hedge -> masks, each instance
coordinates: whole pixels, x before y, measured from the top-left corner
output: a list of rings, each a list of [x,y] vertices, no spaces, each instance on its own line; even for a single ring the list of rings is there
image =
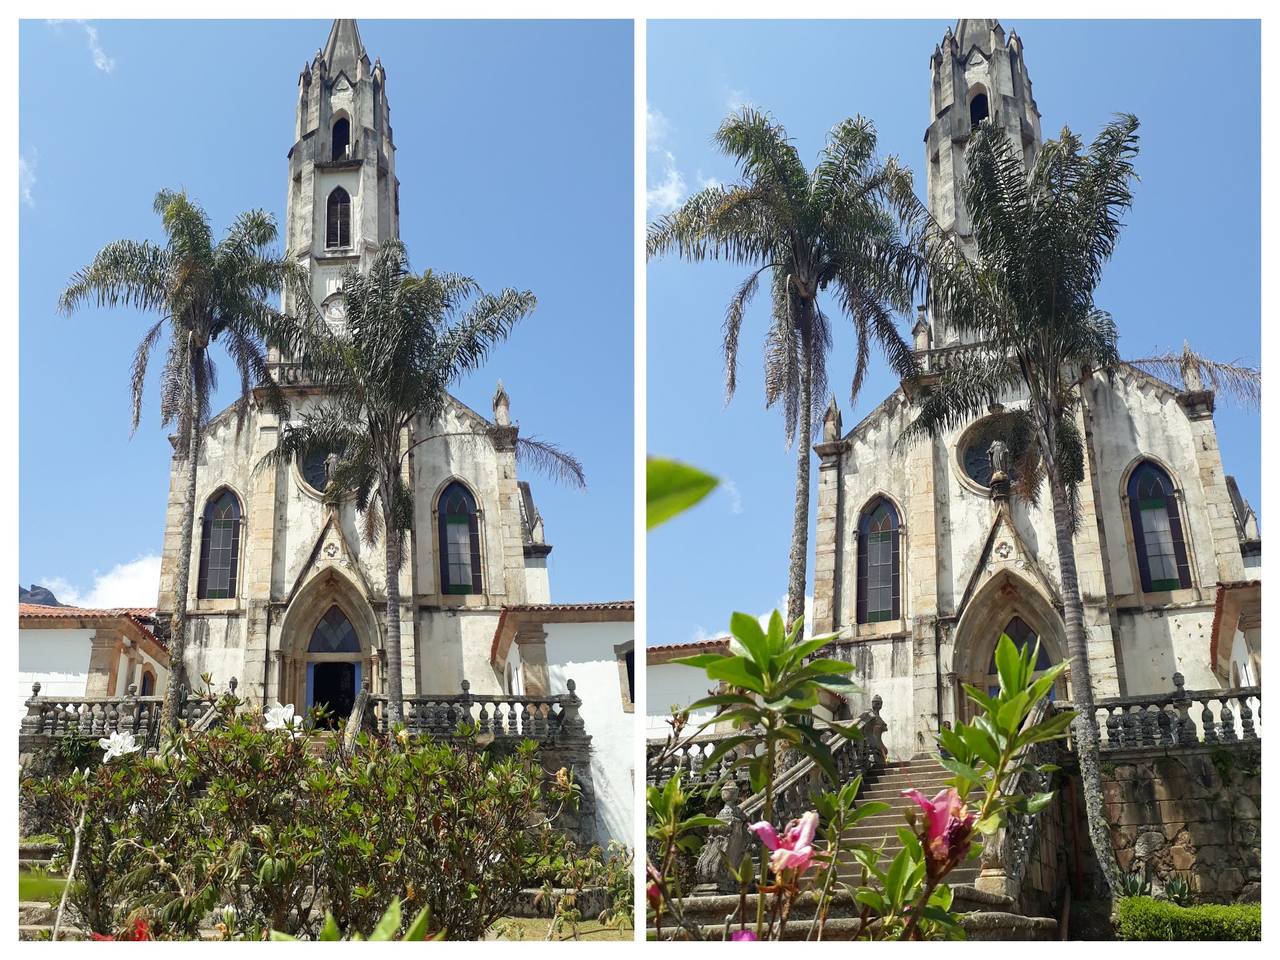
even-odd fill
[[[1139,941],[1198,940],[1203,941],[1261,940],[1261,904],[1203,905],[1184,907],[1147,897],[1132,897],[1120,900],[1116,915],[1117,934],[1122,940]]]

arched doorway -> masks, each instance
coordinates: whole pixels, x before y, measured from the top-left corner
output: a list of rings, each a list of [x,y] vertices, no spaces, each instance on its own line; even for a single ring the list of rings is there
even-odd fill
[[[349,618],[339,605],[333,604],[320,619],[313,631],[306,651],[307,673],[306,709],[323,707],[327,715],[321,724],[331,727],[336,726],[338,720],[350,715],[361,680],[363,655],[356,631]]]
[[[1061,617],[1045,595],[1029,582],[1008,571],[1002,571],[982,586],[967,606],[957,626],[954,658],[955,688],[954,716],[968,721],[977,709],[964,693],[964,684],[969,684],[989,694],[999,690],[999,681],[994,659],[996,647],[1002,633],[1007,634],[1019,649],[1040,644],[1034,667],[1037,674],[1064,659],[1066,654],[1065,633]],[[1063,673],[1049,696],[1056,700],[1069,698],[1068,675]]]
[[[323,703],[332,715],[331,726],[349,716],[355,697],[366,680],[374,693],[382,692],[381,664],[378,652],[382,646],[378,621],[363,591],[348,577],[332,567],[309,581],[294,597],[282,621],[276,678],[277,700],[283,704],[294,704],[299,714],[306,714],[312,707]]]

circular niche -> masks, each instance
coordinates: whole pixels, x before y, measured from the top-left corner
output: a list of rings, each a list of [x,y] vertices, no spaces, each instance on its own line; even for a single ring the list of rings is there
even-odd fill
[[[330,452],[335,452],[326,447],[313,447],[297,457],[297,467],[302,481],[314,494],[323,495],[326,485],[326,461]]]
[[[1003,440],[1008,448],[1011,464],[1010,481],[1016,481],[1019,473],[1017,465],[1032,440],[1024,420],[1004,412],[996,412],[975,422],[962,435],[956,446],[956,453],[962,481],[972,489],[985,494],[989,492],[991,481],[990,445],[997,439]]]

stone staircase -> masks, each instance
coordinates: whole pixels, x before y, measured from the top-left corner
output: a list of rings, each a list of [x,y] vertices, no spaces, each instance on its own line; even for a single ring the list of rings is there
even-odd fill
[[[902,790],[917,789],[930,798],[943,788],[950,774],[932,756],[882,765],[864,776],[858,803],[877,801],[889,804],[890,810],[867,818],[843,835],[846,841],[863,843],[882,851],[881,869],[885,869],[903,846],[898,830],[906,826],[904,811],[919,808],[915,801],[902,795]],[[1024,940],[1049,941],[1058,939],[1058,921],[1052,918],[1023,916],[1013,898],[979,890],[975,885],[982,866],[976,857],[960,865],[946,877],[954,893],[953,908],[969,940]],[[723,939],[727,917],[736,916],[729,928],[737,930],[736,912],[741,904],[736,894],[690,898],[685,901],[686,916],[710,939]],[[833,895],[822,939],[833,941],[849,940],[859,931],[859,907],[848,892],[841,891]],[[810,892],[797,898],[782,937],[787,940],[807,940],[815,938],[816,898]],[[849,853],[840,858],[839,879],[853,883],[860,882],[862,867]],[[747,916],[754,920],[756,897],[747,896]],[[667,925],[662,934],[669,937],[673,931]],[[656,932],[649,926],[650,937]]]
[[[882,869],[901,851],[903,845],[897,831],[905,826],[904,812],[909,809],[920,810],[915,801],[902,795],[902,791],[915,788],[930,798],[945,787],[945,781],[952,775],[932,756],[888,764],[866,775],[858,799],[859,804],[875,801],[889,804],[890,810],[864,819],[844,834],[844,840],[851,843],[863,843],[882,851]],[[960,865],[947,876],[947,883],[952,886],[974,884],[980,870],[979,860],[973,859]],[[861,875],[861,865],[849,854],[841,858],[842,867],[838,875],[845,880],[857,880]]]

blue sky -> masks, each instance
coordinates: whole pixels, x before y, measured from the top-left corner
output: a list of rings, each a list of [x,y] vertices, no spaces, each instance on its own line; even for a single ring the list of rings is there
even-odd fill
[[[1067,125],[1090,140],[1115,112],[1134,112],[1142,122],[1135,207],[1097,298],[1117,319],[1126,356],[1180,348],[1184,338],[1215,359],[1260,362],[1260,34],[1256,21],[1004,21],[1020,34],[1046,138]],[[698,508],[648,535],[649,643],[674,643],[725,632],[731,611],[766,612],[784,597],[794,479],[794,454],[784,448],[780,415],[763,407],[760,346],[766,329],[767,296],[760,297],[744,328],[737,397],[725,408],[720,340],[724,307],[745,271],[717,264],[686,264],[673,257],[650,264],[648,274],[648,449],[699,465],[723,478],[723,486]],[[812,164],[832,124],[858,112],[876,121],[882,154],[896,154],[918,172],[918,192],[923,190],[923,135],[929,120],[929,57],[952,21],[648,23],[648,195],[650,219],[709,180],[732,182],[736,172],[714,149],[710,136],[729,110],[750,102],[783,121],[808,164]],[[1226,471],[1236,476],[1244,496],[1260,509],[1260,421],[1257,413],[1220,403],[1216,419]],[[879,356],[855,409],[847,406],[853,341],[838,321],[829,377],[849,426],[861,419],[896,386]]]
[[[138,434],[130,441],[127,381],[130,358],[147,320],[136,312],[86,309],[66,319],[53,309],[63,284],[106,243],[117,238],[161,238],[151,199],[161,187],[185,187],[206,208],[219,232],[242,210],[260,206],[282,219],[299,72],[327,37],[329,21],[23,22],[20,29],[20,580],[55,586],[63,600],[154,605],[171,451],[154,402],[148,402]],[[561,444],[584,461],[590,487],[584,494],[529,473],[546,524],[554,601],[633,597],[633,42],[631,22],[369,22],[359,24],[369,56],[383,61],[396,140],[402,231],[413,265],[469,273],[487,287],[530,288],[540,306],[480,372],[454,390],[462,401],[487,415],[496,379],[505,381],[522,432]]]

